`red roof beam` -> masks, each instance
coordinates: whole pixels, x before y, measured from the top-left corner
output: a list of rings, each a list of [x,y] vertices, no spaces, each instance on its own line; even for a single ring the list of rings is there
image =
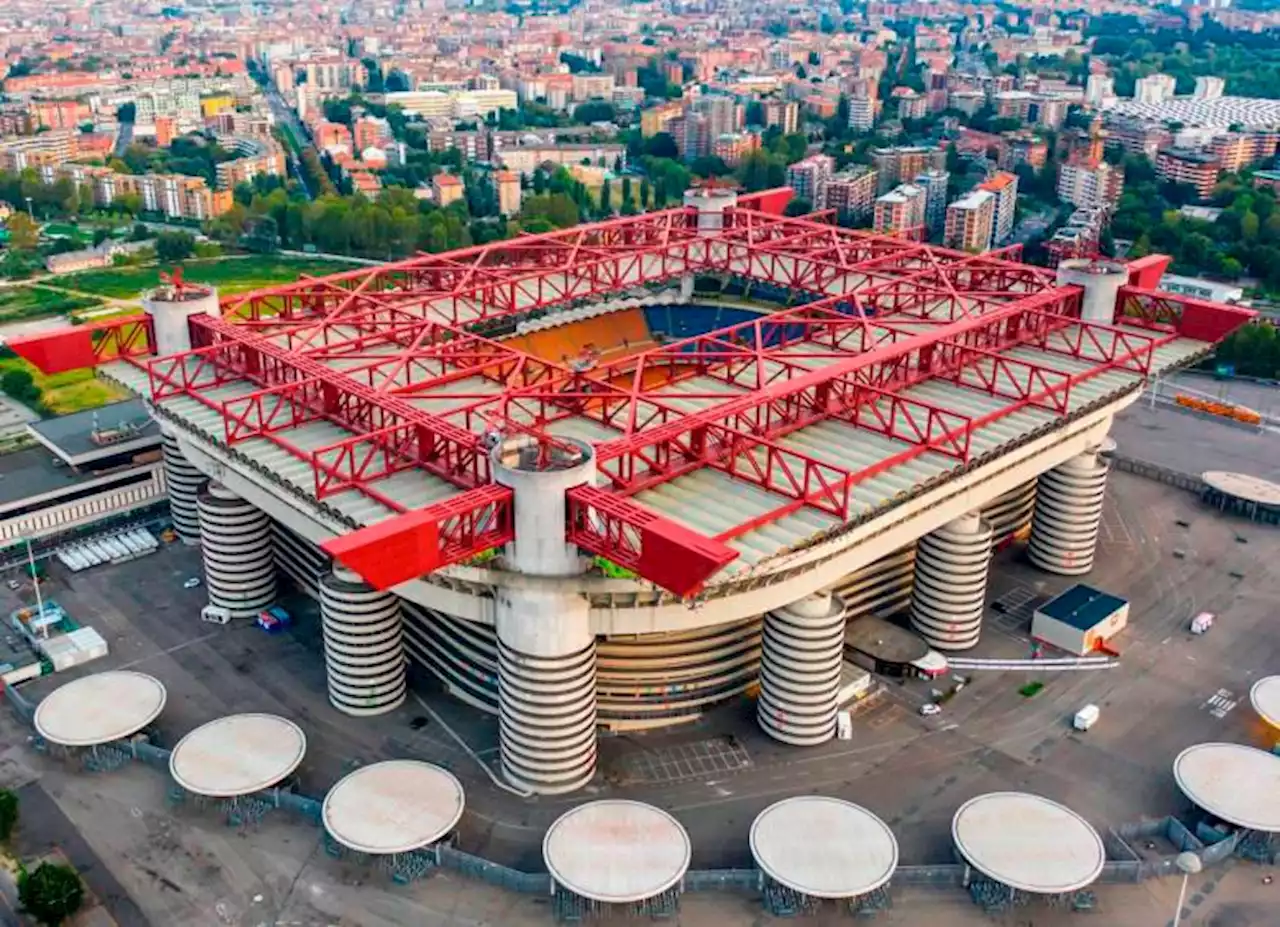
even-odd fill
[[[386,590],[454,563],[461,562],[513,540],[513,496],[509,489],[490,483],[432,505],[334,538],[320,545],[326,552],[357,573],[377,589]]]
[[[1116,320],[1118,324],[1174,333],[1183,337],[1215,343],[1258,316],[1256,311],[1242,307],[1206,301],[1160,291],[1144,290],[1125,285],[1120,290],[1117,302]]]
[[[19,356],[31,363],[44,374],[53,374],[92,367],[111,360],[143,357],[151,354],[154,338],[150,316],[133,315],[95,323],[36,334],[9,338],[5,344]]]
[[[592,486],[579,486],[567,492],[568,513],[566,539],[586,551],[602,556],[682,598],[696,594],[714,574],[738,557],[737,551],[636,503]]]

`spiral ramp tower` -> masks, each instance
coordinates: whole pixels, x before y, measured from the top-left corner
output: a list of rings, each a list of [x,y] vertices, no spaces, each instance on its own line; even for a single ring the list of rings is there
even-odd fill
[[[334,570],[320,582],[322,626],[329,698],[332,705],[343,713],[354,716],[373,716],[392,711],[405,701],[407,689],[400,600],[394,594],[373,589],[352,571],[336,565]]]
[[[1049,573],[1071,576],[1087,573],[1093,565],[1104,500],[1109,463],[1093,451],[1088,451],[1046,472],[1039,477],[1036,502],[1028,554],[1034,564]]]
[[[276,578],[271,519],[267,514],[234,494],[218,483],[211,483],[198,498],[200,536],[209,602],[210,606],[226,610],[231,618],[251,618],[272,604],[276,597]]]
[[[910,614],[911,626],[933,648],[944,651],[958,651],[972,648],[979,641],[992,548],[992,528],[976,512],[954,520],[921,538],[918,543]]]
[[[542,657],[516,651],[499,637],[499,723],[502,766],[508,780],[540,794],[558,794],[578,790],[594,776],[596,757],[596,655],[593,637],[577,653]]]
[[[201,537],[198,498],[208,478],[192,465],[186,458],[176,437],[167,433],[163,435],[162,451],[164,470],[172,520],[175,532],[183,543],[192,546],[199,545]]]
[[[845,605],[839,598],[830,594],[817,594],[768,613],[765,618],[757,716],[762,729],[776,740],[796,746],[818,745],[834,738],[845,635]]]

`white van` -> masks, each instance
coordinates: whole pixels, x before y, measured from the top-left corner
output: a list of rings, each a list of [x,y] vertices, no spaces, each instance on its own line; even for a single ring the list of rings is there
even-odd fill
[[[1076,731],[1088,731],[1096,722],[1100,716],[1100,710],[1097,705],[1090,704],[1085,706],[1076,713],[1073,719],[1073,726]]]
[[[1193,618],[1189,628],[1192,634],[1198,635],[1203,634],[1213,626],[1215,619],[1214,613],[1202,612]]]

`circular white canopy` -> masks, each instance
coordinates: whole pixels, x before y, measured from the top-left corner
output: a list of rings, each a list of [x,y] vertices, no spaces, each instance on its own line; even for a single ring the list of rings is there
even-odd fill
[[[107,671],[83,677],[62,685],[39,703],[33,721],[37,731],[47,742],[68,747],[89,747],[129,737],[151,724],[162,713],[167,697],[165,686],[156,679],[146,674],[130,671]]]
[[[325,828],[335,840],[352,850],[370,854],[392,854],[406,852],[428,846],[447,834],[455,827],[464,810],[464,791],[460,782],[449,772],[427,763],[410,760],[392,760],[363,767],[347,775],[329,791],[324,801],[322,815]]]
[[[194,794],[222,798],[246,795],[273,786],[285,779],[300,765],[306,750],[306,737],[301,727],[284,718],[269,714],[250,713],[229,716],[213,720],[193,730],[180,740],[170,756],[170,774],[182,788]]]
[[[544,839],[544,860],[555,882],[579,896],[604,903],[630,903],[653,897],[677,884],[687,870],[691,857],[691,843],[685,830],[675,818],[658,808],[639,802],[623,800],[602,800],[581,805],[565,813],[552,824]]]
[[[773,880],[798,892],[816,898],[849,898],[865,894],[885,884],[893,874],[898,862],[898,844],[890,828],[878,817],[860,806],[835,798],[815,796],[797,796],[774,804],[759,814],[753,823],[750,834],[751,850],[759,868]]]
[[[1211,487],[1225,494],[1247,501],[1251,501],[1270,506],[1280,506],[1280,485],[1252,475],[1219,471],[1209,471],[1202,474],[1202,480]]]
[[[1280,728],[1280,675],[1263,678],[1257,681],[1250,690],[1250,698],[1252,706],[1262,719],[1272,726]]]
[[[1280,832],[1280,757],[1249,746],[1226,743],[1206,743],[1187,748],[1174,760],[1174,773],[1178,786],[1188,798],[1205,811],[1229,823],[1253,830],[1275,833]]]
[[[1018,792],[997,792],[974,797],[961,806],[953,819],[952,832],[957,850],[972,866],[992,879],[1015,889],[1031,893],[1052,894],[1074,891],[1093,883],[1101,872],[1105,859],[1105,848],[1096,830],[1078,814],[1064,806],[1041,796]]]

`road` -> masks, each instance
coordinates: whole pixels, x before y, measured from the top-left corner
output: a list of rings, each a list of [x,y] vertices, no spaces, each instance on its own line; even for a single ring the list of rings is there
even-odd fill
[[[277,89],[266,85],[263,90],[273,114],[278,123],[289,128],[300,143],[309,138],[309,134],[300,121],[295,110],[286,102]],[[292,147],[286,144],[285,150],[291,172],[310,201],[313,195],[297,154]]]
[[[120,122],[113,153],[117,157],[122,157],[133,137],[134,125],[130,122]]]

